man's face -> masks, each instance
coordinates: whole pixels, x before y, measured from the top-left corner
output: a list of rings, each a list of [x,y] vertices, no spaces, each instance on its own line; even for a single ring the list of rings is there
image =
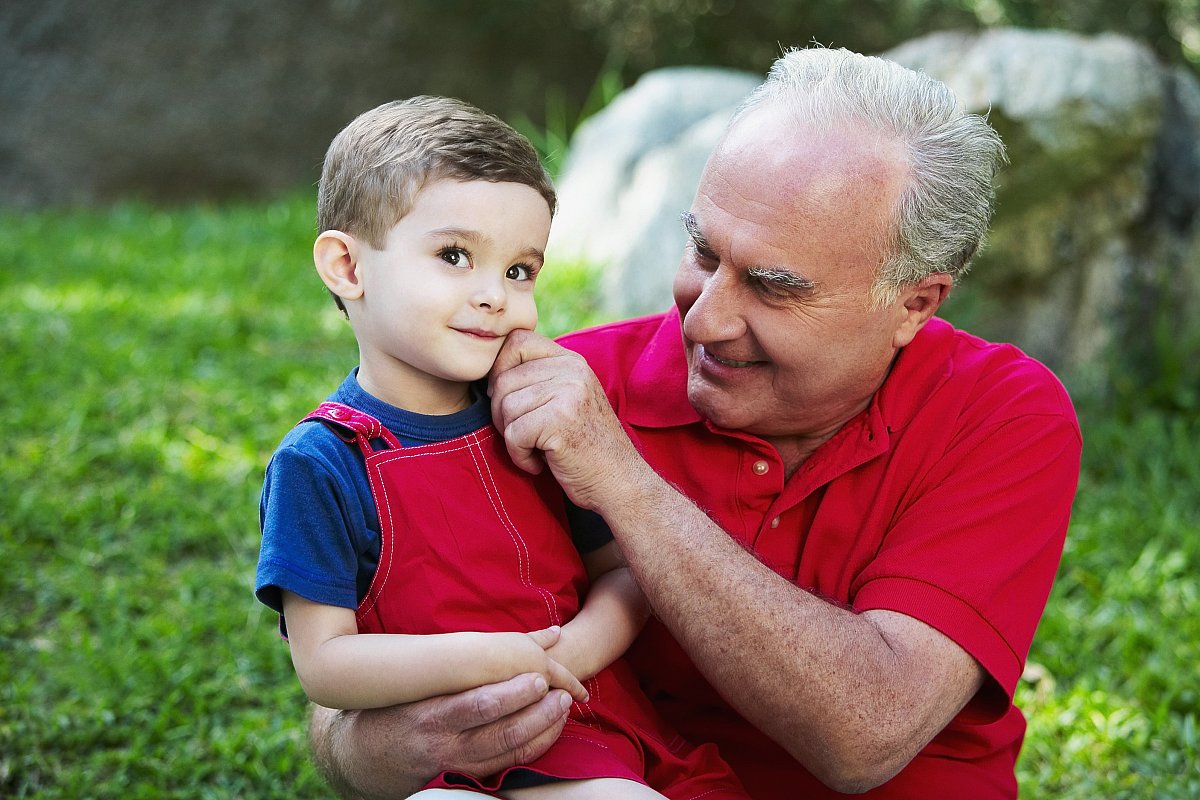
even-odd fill
[[[784,111],[767,107],[752,112],[730,131],[709,160],[690,211],[684,216],[690,237],[674,283],[674,298],[680,310],[689,369],[688,398],[700,413],[722,427],[747,431],[771,439],[823,440],[864,407],[884,379],[897,347],[908,341],[898,333],[907,319],[903,298],[882,308],[871,308],[870,290],[884,255],[907,167],[897,144],[844,127],[823,133],[793,123]]]

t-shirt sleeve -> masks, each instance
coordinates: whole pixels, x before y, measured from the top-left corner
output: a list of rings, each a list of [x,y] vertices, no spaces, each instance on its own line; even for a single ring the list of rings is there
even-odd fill
[[[876,557],[858,577],[851,595],[855,610],[888,609],[917,618],[951,638],[978,661],[1005,695],[1004,707],[1012,698],[1059,564],[1078,477],[1081,442],[1073,415],[1030,414],[984,424],[958,437],[915,484],[909,500],[887,533]]]
[[[260,505],[262,539],[255,583],[256,598],[282,614],[282,589],[318,603],[352,609],[357,607],[357,557],[345,513],[354,506],[346,494],[345,483],[339,481],[328,465],[312,455],[285,445],[275,453],[267,468]]]
[[[578,552],[585,555],[595,551],[612,540],[613,536],[610,528],[601,515],[593,511],[581,508],[572,503],[569,499],[565,499],[565,508],[568,524],[572,539]]]

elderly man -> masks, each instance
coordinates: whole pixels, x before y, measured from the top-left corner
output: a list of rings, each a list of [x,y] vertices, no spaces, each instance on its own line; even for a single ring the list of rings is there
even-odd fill
[[[993,175],[1003,159],[1002,143],[982,118],[964,113],[942,84],[885,61],[842,51],[810,49],[787,53],[736,114],[705,168],[694,203],[682,217],[690,238],[675,280],[675,311],[564,337],[560,346],[533,334],[510,337],[493,373],[493,415],[517,463],[532,471],[548,465],[575,503],[604,517],[656,615],[629,656],[657,708],[687,739],[716,742],[755,798],[818,798],[865,791],[879,798],[1015,798],[1014,766],[1025,722],[1011,701],[1059,561],[1078,474],[1081,439],[1071,402],[1053,375],[1012,346],[986,343],[933,316],[980,246],[990,214]],[[441,767],[485,772],[538,754],[559,732],[566,706],[533,675],[416,706],[353,714],[318,711],[313,720],[314,751],[329,776],[368,793],[402,795]]]

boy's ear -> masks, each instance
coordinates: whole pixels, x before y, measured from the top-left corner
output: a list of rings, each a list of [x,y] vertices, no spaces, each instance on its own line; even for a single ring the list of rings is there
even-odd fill
[[[363,288],[358,269],[358,258],[361,245],[353,236],[336,230],[327,230],[318,236],[314,245],[314,261],[317,272],[330,291],[342,300],[356,300],[362,296]]]

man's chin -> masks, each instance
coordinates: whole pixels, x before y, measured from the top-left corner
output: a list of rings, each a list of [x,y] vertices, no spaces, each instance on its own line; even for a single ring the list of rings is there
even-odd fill
[[[688,385],[688,398],[690,403],[700,416],[719,427],[730,429],[737,429],[742,421],[738,419],[734,405],[727,394],[707,383],[693,378]]]

